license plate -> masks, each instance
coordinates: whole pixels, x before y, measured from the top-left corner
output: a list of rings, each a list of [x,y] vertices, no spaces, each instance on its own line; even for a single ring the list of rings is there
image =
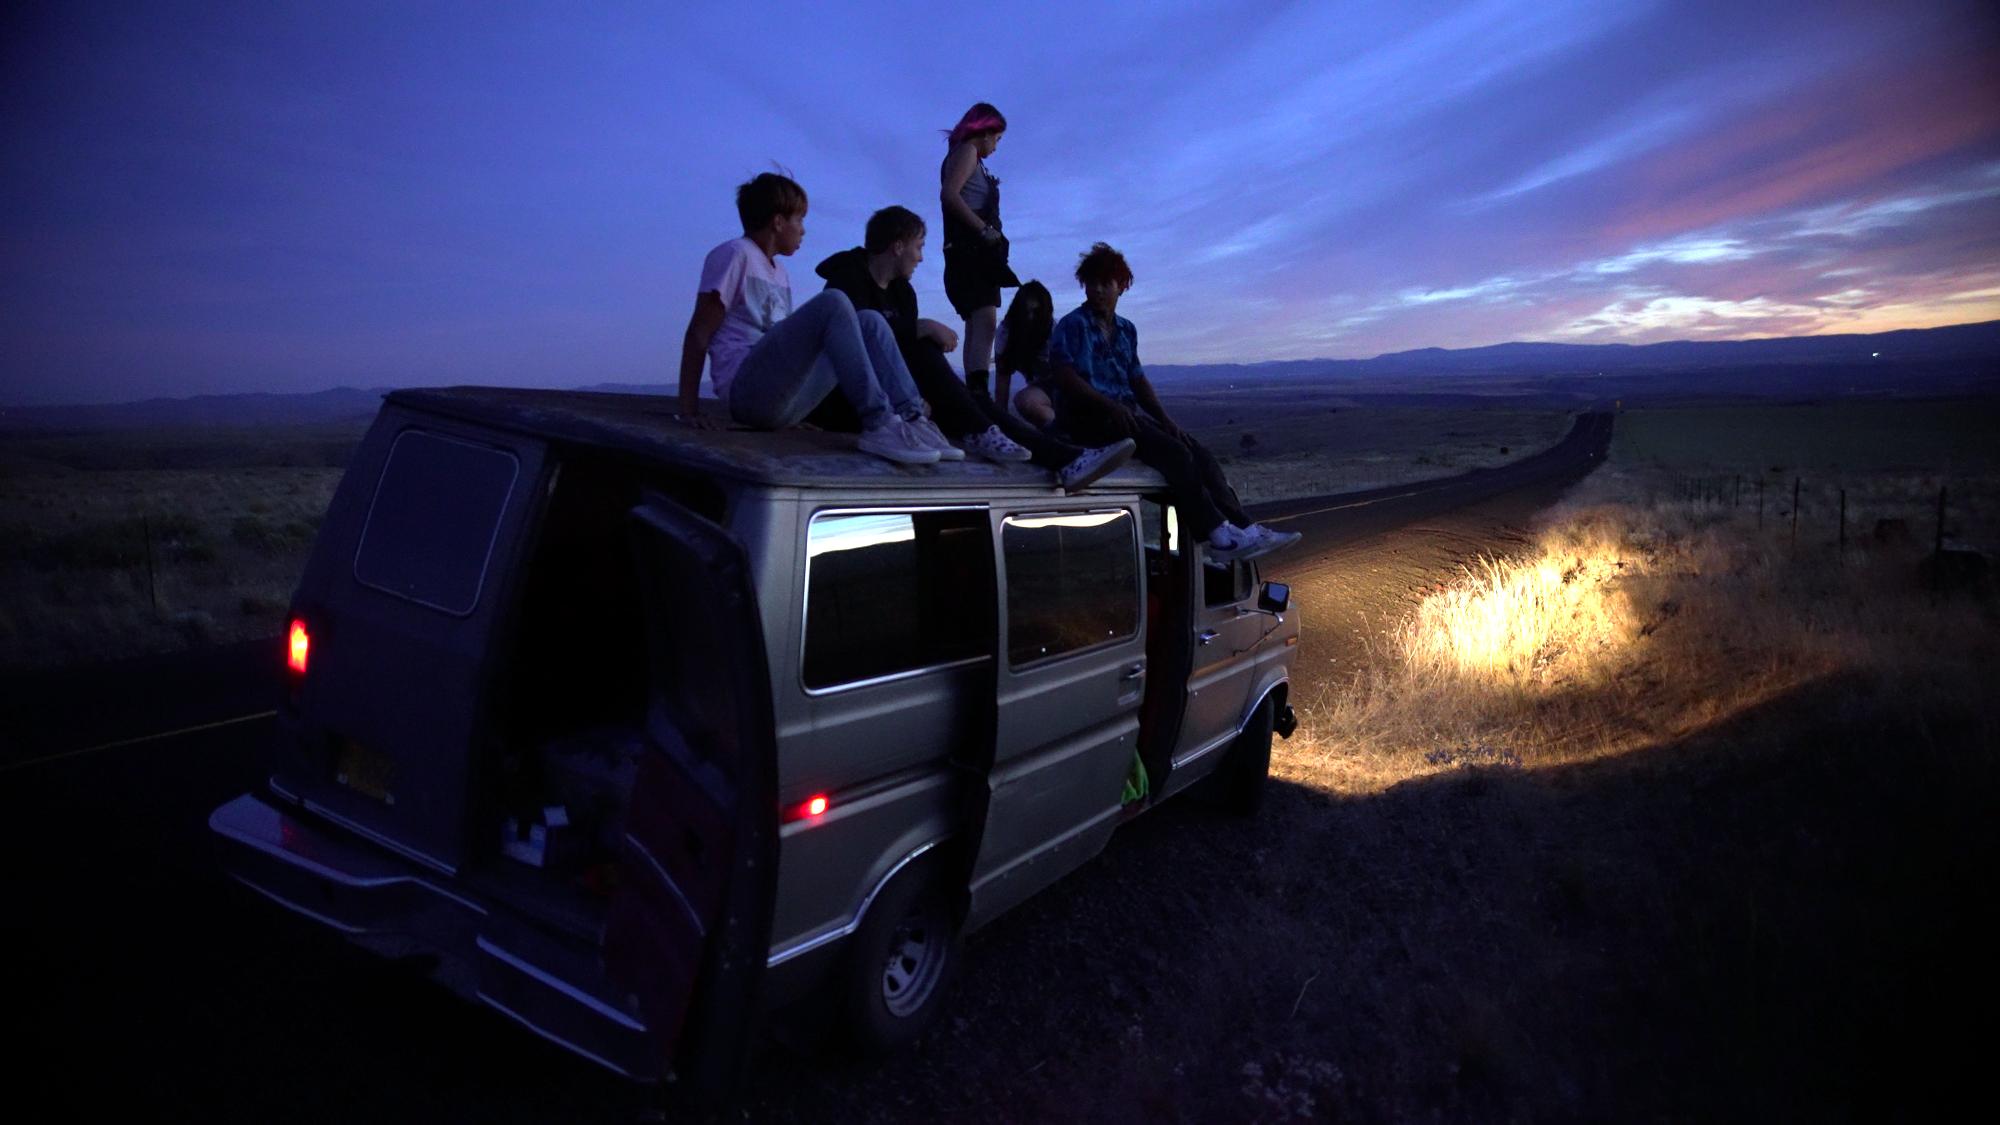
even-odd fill
[[[396,803],[393,792],[394,763],[385,755],[349,741],[342,744],[336,763],[336,781],[359,793],[389,805]]]

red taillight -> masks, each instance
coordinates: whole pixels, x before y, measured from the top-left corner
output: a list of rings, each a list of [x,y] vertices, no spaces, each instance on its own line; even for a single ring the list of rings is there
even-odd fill
[[[830,806],[829,798],[821,793],[783,810],[782,820],[787,823],[815,819],[823,815]]]
[[[303,619],[293,619],[289,626],[287,665],[292,674],[302,676],[307,672],[310,637]]]

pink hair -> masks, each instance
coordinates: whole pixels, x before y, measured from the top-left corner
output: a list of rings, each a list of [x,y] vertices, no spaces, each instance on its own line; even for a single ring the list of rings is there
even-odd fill
[[[1006,119],[994,105],[982,102],[977,103],[968,110],[957,125],[948,132],[948,147],[955,147],[969,138],[985,134],[1004,131],[1007,127]]]

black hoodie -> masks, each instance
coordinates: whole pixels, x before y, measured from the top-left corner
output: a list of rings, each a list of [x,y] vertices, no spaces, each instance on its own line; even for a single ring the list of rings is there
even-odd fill
[[[816,266],[816,273],[827,280],[827,289],[838,290],[847,295],[857,311],[872,310],[879,312],[888,322],[900,349],[907,351],[917,343],[917,298],[913,287],[907,279],[895,279],[885,288],[877,285],[867,267],[868,254],[863,247],[855,247],[831,255]]]

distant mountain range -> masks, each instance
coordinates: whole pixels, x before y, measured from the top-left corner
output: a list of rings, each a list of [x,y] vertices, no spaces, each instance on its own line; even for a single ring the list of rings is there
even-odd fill
[[[2000,320],[1972,324],[1881,333],[1726,341],[1677,341],[1645,345],[1518,342],[1464,349],[1425,348],[1362,359],[1148,366],[1148,373],[1163,390],[1185,393],[1249,386],[1276,389],[1292,386],[1334,390],[1357,397],[1431,395],[1505,397],[1565,406],[1620,399],[1627,404],[1743,398],[1811,398],[1856,396],[1923,396],[2000,393]],[[123,404],[0,408],[0,433],[135,427],[262,426],[366,422],[388,388],[341,388],[309,393],[253,393],[153,399]],[[650,394],[674,394],[669,384],[594,384],[579,390]]]
[[[1285,361],[1250,364],[1176,365],[1149,366],[1149,374],[1159,383],[1302,379],[1331,382],[1396,378],[1403,390],[1410,386],[1402,380],[1501,376],[1510,379],[1544,379],[1642,372],[1656,374],[1711,372],[1719,368],[1758,368],[1776,365],[1878,366],[1941,361],[1983,361],[1989,374],[2000,359],[2000,320],[1972,324],[1876,333],[1720,341],[1675,341],[1644,345],[1517,342],[1463,349],[1426,348],[1380,355],[1370,359]]]

